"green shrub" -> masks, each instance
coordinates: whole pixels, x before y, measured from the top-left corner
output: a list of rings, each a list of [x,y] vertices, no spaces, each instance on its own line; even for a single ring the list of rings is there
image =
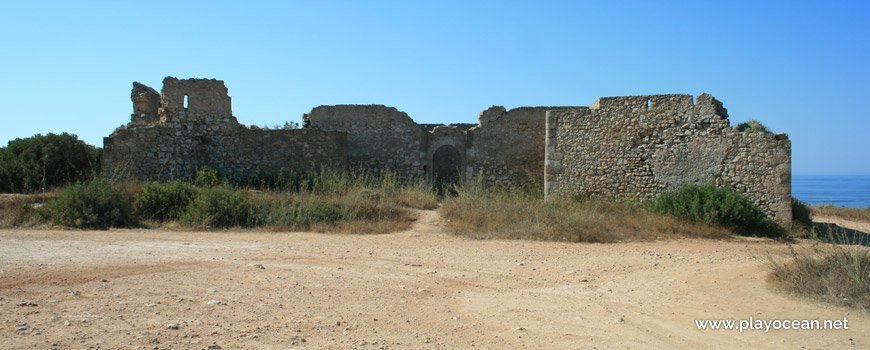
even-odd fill
[[[32,137],[10,141],[6,147],[0,148],[0,192],[9,192],[24,193],[40,191],[78,181],[89,181],[100,172],[100,164],[102,156],[102,149],[89,145],[82,141],[75,135],[64,133],[59,135],[51,133],[47,135],[38,134]]]
[[[251,227],[256,225],[258,216],[257,209],[249,199],[228,185],[219,185],[214,187],[203,188],[182,216],[181,220],[183,224],[196,227],[208,228]]]
[[[760,121],[752,119],[745,122],[741,123],[734,127],[735,130],[739,132],[761,132],[770,133],[769,128],[761,123]]]
[[[662,214],[666,214],[693,222],[719,225],[733,229],[738,233],[744,235],[753,235],[773,237],[782,235],[782,230],[753,203],[738,193],[712,185],[701,186],[692,184],[688,184],[675,191],[664,193],[648,202],[648,208],[654,212]]]
[[[193,200],[195,193],[195,189],[188,184],[176,181],[166,183],[154,182],[147,184],[143,187],[141,192],[135,195],[135,206],[138,210],[142,218],[164,221],[178,219]]]
[[[35,211],[35,215],[42,221],[65,226],[79,228],[89,228],[104,229],[110,227],[127,227],[135,225],[136,221],[130,200],[115,186],[103,179],[96,179],[86,183],[78,182],[68,187],[55,199],[50,201]]]
[[[214,187],[222,184],[219,171],[215,169],[208,167],[202,167],[197,173],[197,177],[195,182],[198,186],[205,187]]]
[[[341,209],[333,205],[321,202],[310,205],[300,207],[298,215],[296,219],[297,224],[305,226],[317,223],[334,223],[340,221],[344,216]]]
[[[343,210],[337,206],[322,202],[318,202],[311,204],[301,202],[297,199],[288,199],[267,199],[259,205],[262,208],[268,208],[262,211],[269,213],[264,217],[258,220],[261,225],[272,226],[279,226],[304,228],[317,223],[335,223],[340,221],[345,218]]]
[[[811,211],[808,205],[804,202],[792,197],[791,204],[792,213],[793,219],[793,223],[798,224],[807,229],[812,229],[813,225],[812,216]]]

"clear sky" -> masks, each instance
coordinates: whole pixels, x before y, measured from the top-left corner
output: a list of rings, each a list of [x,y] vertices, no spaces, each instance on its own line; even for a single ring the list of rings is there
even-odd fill
[[[130,84],[135,80],[160,90],[163,77],[224,79],[232,97],[234,113],[243,124],[271,125],[301,120],[302,114],[322,104],[385,104],[406,112],[419,123],[476,122],[479,113],[490,106],[589,105],[601,96],[707,92],[724,102],[733,124],[757,118],[773,130],[791,135],[794,174],[870,174],[870,1],[742,1],[629,2],[603,1],[214,1],[2,1],[0,11],[0,143],[38,133],[70,131],[88,142],[102,147],[102,138],[131,118]]]

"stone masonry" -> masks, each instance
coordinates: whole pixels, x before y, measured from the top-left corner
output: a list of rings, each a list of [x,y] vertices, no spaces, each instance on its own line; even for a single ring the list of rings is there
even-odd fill
[[[303,130],[267,130],[239,125],[231,110],[231,100],[222,81],[202,79],[181,80],[167,76],[161,93],[135,82],[131,96],[135,109],[130,122],[104,139],[104,174],[123,173],[144,178],[190,178],[204,165],[217,169],[229,179],[239,180],[256,175],[300,173],[326,168],[395,172],[400,180],[423,179],[439,184],[443,181],[469,182],[480,176],[485,183],[544,188],[546,196],[579,194],[610,199],[643,200],[686,183],[712,183],[741,191],[772,217],[784,221],[790,220],[790,142],[785,134],[735,132],[730,126],[726,109],[710,95],[662,95],[601,98],[589,107],[524,107],[508,110],[496,105],[480,113],[477,124],[436,125],[415,123],[406,113],[384,105],[340,105],[316,107],[303,116]]]
[[[104,138],[103,172],[105,176],[124,175],[146,178],[192,178],[201,167],[212,167],[229,179],[238,181],[251,176],[302,173],[326,167],[344,168],[346,164],[347,136],[345,132],[308,129],[286,130],[266,130],[246,127],[238,123],[231,110],[231,101],[223,81],[202,79],[179,80],[171,77],[166,77],[161,95],[145,85],[134,83],[133,93],[134,113],[130,123],[115,130],[111,136]]]
[[[791,191],[790,142],[785,134],[737,132],[729,126],[728,115],[721,102],[703,93],[694,101],[692,95],[662,95],[601,98],[590,107],[548,112],[545,163],[545,196],[561,194],[577,194],[596,197],[628,199],[646,199],[665,191],[677,188],[684,183],[714,184],[735,189],[756,203],[770,216],[782,222],[791,221]]]

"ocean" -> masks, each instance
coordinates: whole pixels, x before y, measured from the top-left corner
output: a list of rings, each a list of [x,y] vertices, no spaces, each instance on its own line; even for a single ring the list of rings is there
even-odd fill
[[[817,205],[832,204],[836,206],[840,206],[862,208],[870,207],[870,176],[866,176],[808,175],[793,175],[792,180],[792,195],[796,198],[810,204]]]

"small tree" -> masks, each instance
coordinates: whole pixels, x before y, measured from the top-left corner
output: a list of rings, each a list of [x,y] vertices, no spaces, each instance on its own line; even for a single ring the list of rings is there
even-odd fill
[[[6,147],[0,148],[0,192],[14,192],[21,193],[40,191],[78,181],[88,181],[100,172],[100,166],[102,155],[102,149],[87,144],[79,139],[76,135],[64,133],[58,135],[50,133],[46,135],[38,134],[32,137],[10,141]]]

